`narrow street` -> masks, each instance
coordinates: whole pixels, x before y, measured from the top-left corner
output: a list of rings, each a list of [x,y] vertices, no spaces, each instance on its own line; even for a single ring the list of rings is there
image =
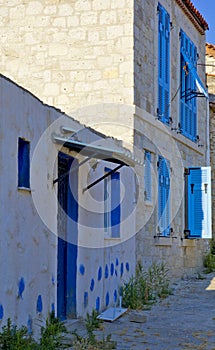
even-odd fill
[[[112,340],[117,341],[117,349],[120,350],[182,350],[188,349],[193,350],[215,350],[215,273],[203,274],[199,278],[195,278],[181,281],[173,286],[174,290],[172,295],[154,304],[150,310],[140,311],[129,311],[119,319],[112,323],[108,322],[103,322],[102,329],[96,332],[98,337],[105,335],[112,334]],[[73,324],[73,328],[78,328],[77,325]]]

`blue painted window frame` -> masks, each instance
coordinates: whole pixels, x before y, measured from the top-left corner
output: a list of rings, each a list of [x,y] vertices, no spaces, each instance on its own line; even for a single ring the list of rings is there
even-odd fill
[[[145,151],[144,168],[144,200],[147,201],[151,201],[152,199],[152,187],[151,170],[151,152],[147,151]]]
[[[189,238],[204,238],[208,239],[212,238],[211,211],[211,167],[194,167],[188,169],[187,180],[187,196],[188,204],[187,202],[188,228]]]
[[[170,109],[170,17],[168,13],[164,7],[159,3],[158,6],[158,110],[157,108],[158,119],[164,123],[169,125]]]
[[[25,188],[30,189],[30,142],[20,137],[18,139],[18,188]]]
[[[104,179],[104,231],[112,238],[120,238],[120,225],[121,215],[120,192],[120,172],[116,172]],[[107,173],[108,172],[112,170],[108,168],[107,168],[105,168],[105,172]]]
[[[159,235],[166,236],[167,238],[170,234],[170,190],[171,192],[170,183],[170,162],[160,155],[158,158],[158,230]]]
[[[181,132],[184,136],[188,138],[194,142],[197,140],[197,105],[196,98],[188,93],[196,90],[196,84],[195,75],[197,75],[197,48],[187,35],[182,29],[180,32],[180,65],[181,85],[180,108],[180,126]],[[187,60],[189,60],[189,67],[188,64]],[[192,68],[192,73],[190,72]]]

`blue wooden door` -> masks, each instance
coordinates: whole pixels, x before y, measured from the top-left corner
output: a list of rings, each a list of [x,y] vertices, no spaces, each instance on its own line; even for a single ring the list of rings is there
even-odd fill
[[[77,267],[77,241],[78,231],[77,227],[78,215],[78,202],[77,198],[78,190],[78,167],[75,171],[71,170],[77,165],[77,161],[73,158],[60,152],[59,151],[58,160],[58,239],[57,273],[57,316],[62,320],[67,318],[76,317],[76,289]]]

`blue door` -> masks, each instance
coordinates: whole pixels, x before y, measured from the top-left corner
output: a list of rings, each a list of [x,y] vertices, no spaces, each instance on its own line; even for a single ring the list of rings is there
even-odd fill
[[[57,275],[57,316],[62,320],[68,318],[66,317],[72,318],[76,317],[76,288],[77,266],[77,241],[78,231],[77,227],[78,217],[78,173],[77,160],[69,156],[59,152],[58,159],[58,237]]]

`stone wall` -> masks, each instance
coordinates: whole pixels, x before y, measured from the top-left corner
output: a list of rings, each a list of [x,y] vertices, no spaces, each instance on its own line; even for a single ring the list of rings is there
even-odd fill
[[[75,1],[67,0],[60,1],[56,0],[13,0],[8,2],[1,2],[0,7],[1,28],[0,51],[1,55],[0,66],[1,73],[7,76],[29,90],[49,105],[53,105],[68,113],[81,107],[98,103],[133,103],[133,0],[79,0]]]
[[[153,197],[151,203],[144,202],[144,184],[141,175],[142,169],[136,169],[140,179],[139,187],[140,191],[140,200],[137,207],[137,259],[147,268],[154,261],[165,261],[173,278],[191,274],[202,268],[203,258],[208,248],[208,241],[198,240],[191,241],[184,238],[185,217],[184,171],[186,167],[208,165],[209,153],[208,131],[209,123],[206,116],[207,102],[205,98],[197,99],[198,117],[198,134],[200,139],[199,146],[176,131],[180,117],[180,29],[186,32],[197,48],[199,56],[199,62],[204,63],[205,57],[205,36],[200,34],[182,10],[174,1],[167,0],[159,1],[169,14],[172,25],[170,33],[170,45],[171,75],[170,79],[171,91],[170,115],[172,119],[172,125],[166,126],[157,120],[158,62],[158,24],[157,1],[146,1],[140,0],[135,2],[134,15],[134,93],[135,103],[137,107],[134,122],[135,130],[134,141],[135,149],[151,151],[152,158]],[[173,231],[170,238],[157,238],[158,230],[157,198],[158,184],[157,162],[159,154],[170,161],[171,173],[171,226]],[[205,83],[205,67],[198,65],[198,73],[203,83]]]
[[[211,152],[210,156],[212,172],[212,215],[213,227],[213,231],[214,233],[215,213],[215,45],[210,44],[206,44],[206,62],[207,66],[206,67],[207,81],[209,96],[209,103],[210,107],[209,111],[210,115],[210,146]],[[214,234],[213,232],[213,236],[214,238]]]

